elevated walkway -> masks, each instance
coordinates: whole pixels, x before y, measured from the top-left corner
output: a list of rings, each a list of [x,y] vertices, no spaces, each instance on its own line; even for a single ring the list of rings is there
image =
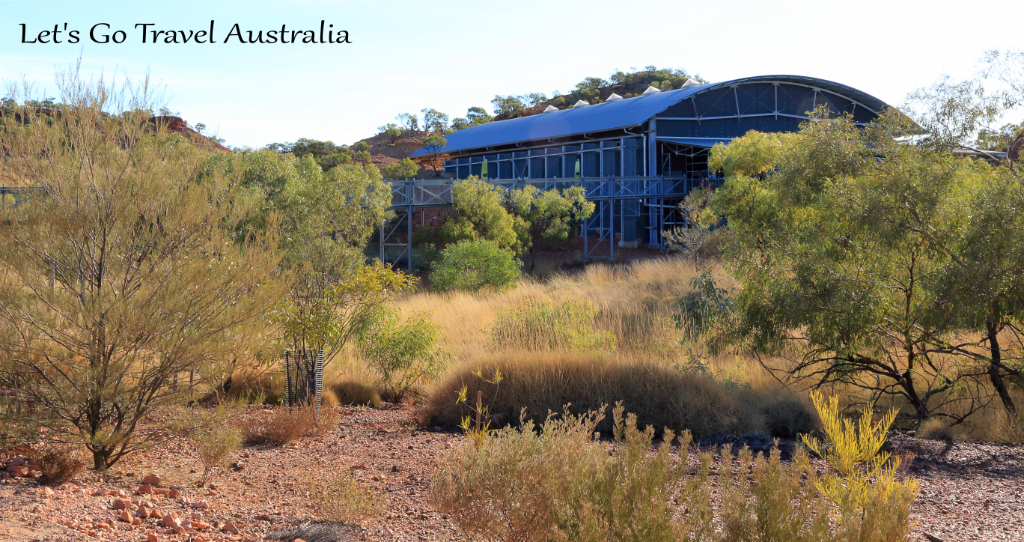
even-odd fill
[[[677,204],[692,189],[707,183],[717,186],[721,180],[681,176],[673,176],[639,177],[587,177],[532,179],[488,179],[489,183],[509,189],[521,189],[531,185],[542,191],[554,189],[562,190],[575,186],[582,186],[587,200],[595,203],[595,210],[591,217],[584,221],[581,232],[584,239],[584,260],[599,259],[614,260],[616,236],[620,247],[640,245],[641,231],[646,230],[648,243],[665,249],[661,231],[686,224],[686,219],[678,213]],[[380,260],[392,263],[405,261],[409,270],[413,268],[412,240],[416,211],[420,210],[420,226],[424,225],[423,208],[452,206],[452,186],[457,181],[449,179],[388,181],[392,197],[391,209],[396,217],[380,227]]]

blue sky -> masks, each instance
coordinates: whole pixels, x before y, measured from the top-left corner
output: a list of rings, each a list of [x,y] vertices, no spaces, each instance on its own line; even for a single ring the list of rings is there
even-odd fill
[[[683,68],[714,82],[744,76],[785,73],[820,77],[856,87],[892,104],[900,104],[909,90],[932,83],[941,73],[969,77],[984,50],[1022,47],[1023,1],[794,1],[588,1],[584,2],[518,1],[514,2],[368,1],[306,2],[0,2],[0,78],[6,82],[27,78],[40,92],[53,96],[54,68],[72,63],[80,54],[86,72],[142,77],[147,71],[166,88],[167,105],[191,123],[203,122],[234,146],[258,146],[306,137],[348,144],[368,136],[398,113],[432,107],[456,117],[475,105],[489,109],[494,94],[567,91],[585,77],[650,66]],[[317,29],[321,20],[350,32],[351,44],[226,44],[221,41],[234,23],[245,30]],[[142,44],[137,23],[154,23],[159,30],[204,30],[214,19],[217,44]],[[64,22],[83,33],[79,44],[22,44],[21,23],[30,36]],[[89,43],[88,29],[99,22],[127,32],[127,40],[121,44]]]

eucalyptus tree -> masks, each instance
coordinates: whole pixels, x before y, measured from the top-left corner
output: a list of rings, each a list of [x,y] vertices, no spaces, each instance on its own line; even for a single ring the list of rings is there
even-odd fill
[[[376,168],[349,164],[341,165],[324,172],[310,156],[299,158],[266,150],[243,152],[239,165],[245,185],[262,200],[263,208],[251,217],[245,228],[257,231],[267,226],[266,216],[277,216],[281,269],[288,276],[289,291],[272,315],[280,325],[285,346],[296,352],[323,351],[328,364],[346,344],[372,323],[377,310],[387,304],[392,296],[413,286],[414,280],[379,263],[367,265],[363,250],[372,234],[386,219],[392,196]]]
[[[729,146],[713,149],[712,167],[723,169],[728,179],[712,198],[713,211],[727,217],[731,231],[727,259],[743,286],[737,298],[740,330],[756,353],[787,356],[795,362],[784,369],[793,378],[811,379],[817,385],[841,383],[905,401],[917,420],[940,414],[959,422],[986,403],[981,379],[988,371],[977,360],[978,337],[964,336],[965,313],[988,300],[974,296],[953,310],[950,279],[965,244],[962,225],[970,221],[969,211],[992,176],[991,165],[902,141],[914,126],[898,112],[888,111],[872,127],[860,128],[847,117],[831,118],[820,108],[796,135],[747,134]]]

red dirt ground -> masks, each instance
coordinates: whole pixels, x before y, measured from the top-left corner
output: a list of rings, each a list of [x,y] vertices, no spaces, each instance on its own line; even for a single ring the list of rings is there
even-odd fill
[[[146,541],[149,534],[161,541],[262,540],[269,532],[318,518],[318,512],[304,493],[308,479],[346,468],[378,495],[386,508],[381,516],[347,532],[342,540],[399,541],[436,541],[457,539],[458,530],[451,519],[433,509],[424,498],[432,468],[446,448],[466,443],[460,434],[425,431],[417,427],[415,411],[389,404],[385,409],[339,408],[339,424],[322,436],[304,438],[287,447],[248,446],[235,456],[235,468],[220,471],[207,488],[196,488],[199,467],[189,444],[171,436],[103,475],[86,472],[73,484],[51,491],[26,477],[0,480],[0,541]],[[929,540],[924,533],[946,542],[974,540],[1024,541],[1024,446],[927,441],[896,433],[890,438],[895,448],[917,454],[908,472],[920,480],[921,494],[914,507],[914,541]],[[146,500],[164,514],[176,513],[183,518],[197,517],[206,528],[193,535],[157,533],[158,521],[151,518],[134,527],[118,519],[119,512],[111,507],[116,496],[93,496],[98,490],[121,491],[135,503]],[[180,498],[132,494],[150,473],[162,476],[161,487],[181,491]],[[227,533],[216,526],[229,521],[238,527],[239,534]],[[190,507],[192,501],[205,501],[209,508]],[[251,408],[245,415],[260,415],[260,409]]]

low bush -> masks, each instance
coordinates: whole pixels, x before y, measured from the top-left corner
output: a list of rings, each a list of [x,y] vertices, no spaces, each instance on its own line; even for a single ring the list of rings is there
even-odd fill
[[[199,407],[187,409],[177,415],[170,423],[170,429],[190,441],[195,448],[203,468],[200,484],[205,485],[215,468],[226,466],[234,452],[240,448],[243,440],[243,432],[227,424],[228,417],[235,413],[228,403],[222,403],[215,408],[205,408]]]
[[[674,434],[667,430],[663,443],[653,447],[654,429],[639,430],[634,415],[624,417],[621,405],[613,409],[613,445],[594,440],[594,431],[601,421],[601,415],[548,417],[540,427],[524,419],[520,429],[505,428],[493,436],[445,454],[431,482],[430,499],[440,511],[451,514],[461,529],[480,539],[539,542],[573,540],[677,542],[681,541],[772,540],[810,541],[829,540],[829,507],[814,489],[814,471],[803,452],[795,462],[784,466],[776,449],[766,460],[762,455],[754,461],[748,448],[740,452],[740,468],[733,474],[730,449],[723,451],[720,497],[723,505],[718,517],[724,528],[716,533],[709,476],[712,453],[700,453],[700,466],[691,477],[686,469],[691,437],[686,432],[678,440],[679,458],[673,457]],[[755,484],[749,484],[746,474],[748,467]]]
[[[922,421],[917,431],[917,437],[925,439],[934,440],[951,441],[954,437],[953,430],[949,423],[940,418],[930,418]]]
[[[524,417],[518,430],[510,426],[445,453],[431,480],[429,498],[438,511],[449,514],[471,538],[513,542],[583,541],[724,542],[740,541],[845,542],[893,542],[906,540],[910,530],[909,511],[916,494],[916,481],[896,481],[894,475],[900,463],[875,447],[893,419],[888,416],[882,423],[857,426],[865,433],[850,434],[837,411],[816,402],[825,424],[829,452],[811,438],[807,443],[822,454],[832,469],[820,478],[803,448],[798,448],[792,462],[782,462],[778,448],[764,456],[744,447],[735,458],[730,447],[722,449],[715,482],[710,479],[714,452],[699,452],[697,469],[689,471],[690,433],[677,438],[667,430],[661,443],[654,447],[654,429],[639,430],[635,415],[624,416],[621,404],[613,410],[611,444],[594,438],[602,419],[595,411],[579,417],[565,411],[559,419],[549,415],[539,427]],[[673,457],[673,442],[678,441],[678,458]]]
[[[620,400],[627,410],[636,415],[640,424],[679,431],[688,430],[700,439],[724,433],[739,434],[775,429],[781,437],[815,428],[815,418],[808,404],[797,399],[794,393],[778,388],[759,390],[731,388],[710,376],[684,372],[662,364],[639,361],[622,361],[594,354],[562,352],[537,352],[496,355],[453,371],[428,397],[423,422],[432,425],[457,427],[465,416],[472,414],[468,404],[455,402],[464,386],[468,397],[475,398],[480,390],[494,427],[517,422],[523,409],[526,419],[540,424],[551,411],[559,412],[568,403],[570,413],[580,415]],[[489,383],[485,377],[499,371],[504,379],[498,384]],[[765,419],[790,407],[803,412],[786,412],[777,419]],[[608,421],[598,424],[599,430],[607,434],[612,430]],[[787,406],[774,406],[781,401]]]
[[[359,350],[369,367],[379,374],[377,384],[389,401],[399,402],[412,390],[428,378],[436,376],[446,364],[447,357],[439,345],[439,330],[429,317],[429,313],[414,314],[404,322],[400,322],[398,310],[389,307],[359,339]]]
[[[440,291],[457,290],[479,291],[487,289],[494,290],[502,290],[508,288],[521,273],[521,263],[512,252],[503,249],[494,241],[479,239],[461,241],[445,248],[433,268],[430,278],[432,288]]]
[[[893,408],[876,423],[870,406],[854,421],[841,415],[837,397],[827,398],[815,391],[811,396],[814,406],[822,421],[822,429],[828,445],[803,434],[802,439],[811,451],[824,459],[832,469],[816,483],[816,488],[837,510],[835,520],[838,525],[837,539],[843,541],[878,541],[882,542],[907,540],[910,532],[910,513],[912,504],[918,494],[918,482],[913,479],[897,480],[901,465],[901,457],[882,451],[887,433],[899,412]]]
[[[337,413],[333,408],[325,407],[319,408],[319,415],[314,407],[278,407],[268,416],[257,416],[248,418],[241,423],[242,439],[245,444],[270,444],[281,446],[305,436],[316,436],[322,434],[337,424]]]
[[[280,371],[256,371],[249,369],[237,369],[219,387],[212,391],[201,401],[205,404],[215,404],[222,401],[237,402],[252,404],[261,404],[278,405],[284,403],[285,391],[285,377]]]
[[[47,448],[40,459],[40,466],[42,473],[39,481],[45,485],[58,486],[71,481],[84,469],[84,464],[78,457],[76,448],[68,445],[54,445]]]
[[[335,382],[330,387],[339,405],[345,405],[370,406],[374,408],[379,408],[383,402],[375,387],[364,383],[350,380]]]
[[[323,515],[327,519],[353,525],[357,525],[380,514],[383,509],[380,498],[371,489],[364,486],[357,481],[348,470],[332,471],[323,479],[311,479],[307,485],[311,497],[321,510]]]
[[[586,350],[609,351],[615,349],[616,337],[609,332],[595,329],[594,324],[598,309],[593,303],[582,300],[568,299],[557,306],[547,301],[531,302],[524,307],[507,309],[499,313],[490,333],[491,345],[497,349],[550,350]]]

